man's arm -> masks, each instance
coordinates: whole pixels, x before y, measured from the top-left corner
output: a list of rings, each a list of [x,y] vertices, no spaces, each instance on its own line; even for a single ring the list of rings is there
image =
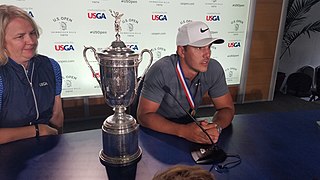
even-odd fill
[[[51,126],[58,130],[59,133],[62,133],[63,131],[64,115],[63,111],[62,104],[61,96],[60,95],[56,95],[58,96],[55,96],[55,100],[53,108],[53,113],[52,117],[49,121]]]
[[[216,112],[213,118],[213,122],[218,124],[223,128],[224,128],[230,125],[231,121],[232,121],[234,116],[235,110],[234,104],[230,93],[229,93],[217,98],[212,98],[212,101],[216,110]]]
[[[210,144],[210,141],[205,134],[195,123],[183,124],[179,124],[171,121],[165,118],[156,112],[160,105],[141,96],[140,99],[137,112],[137,118],[140,124],[145,127],[152,129],[156,131],[181,137],[193,142]]]

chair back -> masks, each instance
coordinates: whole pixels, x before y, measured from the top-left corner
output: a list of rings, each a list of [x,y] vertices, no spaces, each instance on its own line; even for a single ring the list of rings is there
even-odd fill
[[[301,72],[297,72],[289,75],[286,84],[287,87],[286,92],[289,94],[299,97],[309,97],[311,94],[311,92],[312,78],[306,74],[305,74]]]
[[[320,66],[319,66],[315,68],[315,72],[314,81],[315,82],[314,86],[316,90],[318,93],[319,95],[320,93]]]
[[[309,65],[307,65],[302,67],[296,72],[300,72],[305,74],[309,76],[310,78],[311,76],[312,82],[311,88],[313,88],[315,87],[315,68]]]

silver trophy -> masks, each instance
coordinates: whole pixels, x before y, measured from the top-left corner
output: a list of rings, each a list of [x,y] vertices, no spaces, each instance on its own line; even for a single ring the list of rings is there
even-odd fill
[[[110,10],[111,14],[115,19],[116,40],[112,42],[111,46],[101,52],[97,53],[95,48],[91,47],[84,47],[83,54],[85,60],[100,86],[107,104],[114,109],[114,114],[108,117],[104,122],[102,127],[103,143],[103,149],[100,151],[99,156],[101,163],[106,166],[121,167],[136,163],[141,159],[142,151],[138,144],[138,125],[135,119],[130,115],[125,112],[127,107],[131,104],[136,94],[139,83],[137,80],[138,67],[143,58],[143,54],[147,52],[150,56],[150,62],[142,75],[143,76],[151,66],[153,59],[152,51],[146,49],[142,50],[140,56],[125,45],[120,39],[120,18],[124,15]],[[93,52],[95,58],[99,64],[100,70],[100,80],[87,59],[86,53],[89,48]]]

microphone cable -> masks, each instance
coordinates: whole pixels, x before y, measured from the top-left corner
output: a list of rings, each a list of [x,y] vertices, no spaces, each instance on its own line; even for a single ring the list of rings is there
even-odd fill
[[[180,103],[177,102],[179,102],[176,98],[171,92],[170,88],[167,86],[163,86],[163,90],[170,95],[170,96],[174,98],[177,103],[182,109],[196,124],[206,135],[209,139],[211,143],[214,147],[218,147],[217,146],[213,141],[210,136],[206,131],[200,124],[197,120],[195,120],[193,116],[187,111],[186,111]]]
[[[227,159],[230,158],[234,158],[237,160],[226,162],[228,163],[221,163],[217,165],[216,164],[212,164],[211,168],[210,168],[209,172],[211,172],[213,168],[219,173],[225,173],[229,172],[229,170],[239,165],[240,163],[241,165],[241,157],[239,155],[235,155],[227,154]]]
[[[233,158],[237,159],[233,161],[228,161],[225,163],[215,164],[217,163],[212,163],[212,165],[209,171],[210,172],[211,172],[213,168],[219,173],[225,173],[229,171],[229,169],[233,168],[241,164],[241,157],[238,155],[226,154],[226,157],[224,161],[222,162],[225,162],[227,158]],[[174,99],[177,103],[182,109],[196,124],[206,135],[209,139],[215,150],[221,149],[217,146],[217,144],[213,142],[212,138],[210,136],[204,129],[196,119],[187,111],[182,106],[177,99],[172,93],[169,87],[165,85],[162,89],[172,97],[174,98]]]

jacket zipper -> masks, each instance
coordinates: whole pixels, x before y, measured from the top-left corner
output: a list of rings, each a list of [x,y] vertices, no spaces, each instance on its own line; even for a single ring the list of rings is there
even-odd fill
[[[33,62],[31,76],[31,81],[29,78],[27,74],[27,72],[23,65],[21,65],[23,68],[28,81],[32,92],[35,105],[36,111],[36,121],[38,120],[39,116],[39,112],[37,104],[37,101],[33,87],[32,81],[34,69],[34,64]],[[29,123],[32,124],[32,122]]]

